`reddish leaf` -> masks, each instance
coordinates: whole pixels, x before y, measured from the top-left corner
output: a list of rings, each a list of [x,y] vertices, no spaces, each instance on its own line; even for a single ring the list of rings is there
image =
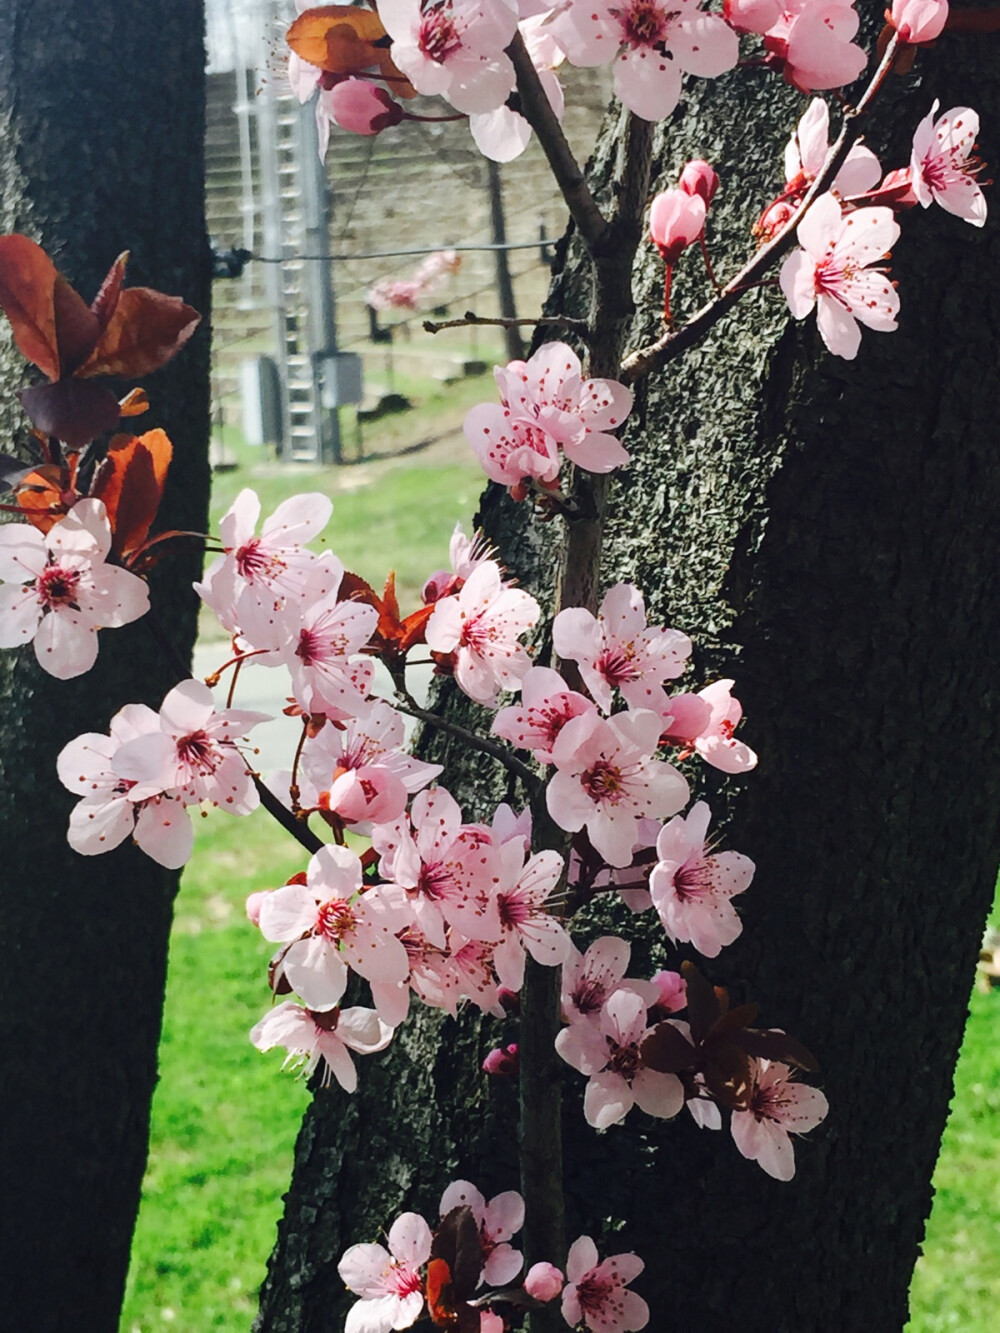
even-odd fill
[[[58,274],[52,262],[41,247],[23,235],[14,234],[0,237],[0,303],[11,324],[16,344],[21,353],[51,380],[58,379],[60,372],[59,352],[56,330],[54,291]]]
[[[30,419],[46,435],[53,436],[73,449],[80,449],[91,440],[115,428],[119,420],[119,406],[115,394],[106,386],[74,379],[67,379],[48,384],[39,384],[20,390],[18,395]]]
[[[131,390],[119,403],[120,417],[132,417],[141,415],[148,411],[150,406],[148,395],[144,389],[137,387]]]
[[[714,989],[693,963],[687,961],[682,964],[682,973],[687,984],[688,1013],[693,1037],[701,1043],[729,1005],[721,1002],[720,992],[721,988]],[[722,990],[721,995],[726,996]]]
[[[381,52],[374,44],[388,36],[375,11],[352,6],[329,5],[309,9],[299,16],[287,31],[286,39],[290,47],[301,59],[330,73],[346,74],[357,73],[378,64]]]
[[[749,1026],[756,1017],[759,1011],[759,1006],[753,1003],[736,1007],[723,1013],[719,1019],[714,1023],[706,1039],[712,1041]]]
[[[98,321],[99,329],[101,333],[106,328],[118,304],[123,285],[126,268],[130,253],[126,251],[117,257],[108,272],[90,308]]]
[[[678,1028],[669,1022],[665,1021],[656,1025],[640,1045],[639,1052],[642,1065],[659,1072],[675,1074],[696,1067],[699,1053]]]
[[[389,618],[391,623],[399,624],[399,606],[395,591],[395,573],[392,569],[387,576],[383,591],[382,600],[385,615]]]
[[[442,1220],[433,1240],[431,1254],[433,1259],[445,1260],[449,1270],[453,1296],[456,1302],[467,1300],[476,1289],[483,1268],[483,1255],[478,1226],[471,1210],[466,1204],[451,1210]]]
[[[113,534],[112,550],[118,557],[137,550],[145,541],[159,506],[167,473],[172,457],[172,443],[162,429],[156,429],[137,437],[119,435],[112,439],[100,476],[93,489],[94,496],[104,502]]]
[[[741,1049],[754,1057],[777,1061],[804,1069],[811,1072],[818,1072],[819,1065],[812,1053],[800,1042],[789,1034],[773,1030],[761,1030],[748,1028],[732,1035],[731,1041]]]
[[[72,490],[73,478],[70,469],[53,464],[46,464],[29,473],[17,487],[17,503],[30,523],[45,534],[67,513],[68,506],[63,497]]]
[[[145,375],[161,367],[181,349],[191,336],[200,321],[200,315],[180,298],[165,295],[150,288],[136,287],[123,290],[108,324],[93,351],[77,372],[80,376],[113,375],[131,378]]]
[[[434,610],[433,604],[420,608],[406,617],[400,624],[400,633],[398,637],[398,649],[401,654],[405,654],[412,647],[419,643],[425,642],[425,631],[427,623]]]
[[[53,294],[56,335],[59,357],[60,377],[70,376],[87,358],[93,349],[101,330],[97,317],[62,274],[57,274]]]
[[[338,601],[351,600],[371,605],[381,612],[381,600],[370,585],[358,575],[345,570],[338,592]]]
[[[716,1101],[732,1110],[744,1110],[748,1108],[752,1082],[750,1065],[748,1056],[732,1044],[720,1045],[703,1052],[701,1067],[706,1087]]]

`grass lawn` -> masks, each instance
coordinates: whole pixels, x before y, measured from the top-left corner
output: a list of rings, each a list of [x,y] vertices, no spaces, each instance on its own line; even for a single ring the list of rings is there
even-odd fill
[[[278,886],[304,864],[300,851],[261,814],[244,821],[215,814],[199,824],[195,855],[184,877],[172,939],[161,1060],[161,1078],[154,1102],[152,1144],[120,1333],[150,1333],[163,1329],[247,1333],[291,1168],[293,1142],[307,1097],[304,1084],[279,1073],[281,1052],[263,1056],[250,1046],[246,1033],[268,1006],[265,970],[270,948],[244,918],[243,902],[250,891]],[[265,515],[281,500],[301,490],[321,490],[335,498],[329,540],[345,564],[379,586],[388,567],[397,564],[403,611],[415,605],[421,583],[430,572],[447,564],[447,538],[459,518],[467,529],[483,480],[457,429],[468,406],[492,397],[492,380],[414,391],[417,410],[366,428],[366,449],[381,458],[337,469],[284,468],[269,462],[232,434],[226,444],[239,469],[218,475],[213,496],[213,525],[244,485],[259,490]],[[1000,991],[974,995],[949,1124],[935,1179],[937,1195],[924,1252],[913,1281],[910,1333],[979,1332],[995,1327],[1000,1300]],[[404,447],[433,437],[438,441],[414,452]]]

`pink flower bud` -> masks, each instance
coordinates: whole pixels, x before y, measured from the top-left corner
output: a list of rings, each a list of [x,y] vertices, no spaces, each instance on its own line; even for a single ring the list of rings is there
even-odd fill
[[[519,1073],[519,1053],[517,1044],[511,1044],[503,1048],[496,1048],[487,1055],[483,1062],[482,1069],[489,1075],[500,1077],[516,1077]]]
[[[269,891],[259,891],[249,895],[246,901],[245,908],[247,917],[254,926],[259,926],[259,920],[262,903],[269,895]]]
[[[700,236],[705,223],[706,205],[701,195],[692,195],[680,189],[671,189],[658,194],[653,200],[650,212],[650,236],[667,265],[675,263],[684,249]]]
[[[904,43],[913,45],[934,41],[943,30],[948,17],[949,9],[948,0],[893,0],[890,21]]]
[[[377,135],[383,130],[399,123],[404,115],[403,108],[381,87],[362,79],[346,79],[321,95],[325,109],[333,120],[346,131],[367,136]]]
[[[707,207],[711,202],[720,184],[719,177],[710,164],[703,160],[697,159],[688,162],[682,170],[679,181],[679,188],[689,195],[702,197]]]
[[[506,1326],[502,1318],[492,1310],[483,1310],[480,1315],[480,1333],[504,1333]]]
[[[657,973],[652,979],[652,983],[657,989],[656,1005],[670,1013],[677,1012],[685,1008],[687,1003],[686,992],[686,983],[684,979],[679,973],[664,970]]]
[[[507,1014],[519,1015],[521,1006],[519,992],[510,989],[506,987],[500,987],[498,993],[498,1001],[504,1009]]]
[[[457,592],[462,582],[451,569],[435,571],[427,580],[421,591],[422,602],[426,605],[432,604],[441,598]]]
[[[724,0],[723,13],[726,21],[736,32],[751,32],[763,35],[778,22],[784,7],[779,0]]]
[[[538,1262],[528,1272],[524,1281],[524,1288],[528,1295],[541,1302],[548,1302],[560,1294],[564,1284],[564,1275],[558,1268],[547,1262]]]

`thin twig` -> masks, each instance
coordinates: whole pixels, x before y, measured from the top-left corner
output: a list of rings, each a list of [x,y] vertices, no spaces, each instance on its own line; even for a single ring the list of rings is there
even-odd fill
[[[758,285],[769,268],[794,245],[796,230],[814,201],[829,189],[860,133],[861,123],[890,70],[898,49],[898,34],[894,33],[881,62],[857,107],[846,111],[841,133],[830,149],[821,170],[814,179],[799,208],[772,239],[760,249],[723,289],[719,296],[704,306],[680,328],[667,332],[654,342],[629,354],[621,363],[620,376],[627,383],[632,383],[667,364],[700,340],[746,291]]]
[[[530,792],[534,792],[539,786],[538,776],[504,746],[419,706],[410,694],[397,684],[397,699],[394,706],[400,711],[437,729],[457,737],[473,748],[494,758],[524,783]]]
[[[591,193],[584,174],[572,151],[525,46],[522,36],[517,32],[507,51],[515,70],[521,113],[535,132],[575,224],[588,250],[593,254],[605,237],[609,226]]]
[[[540,326],[551,325],[569,328],[584,338],[590,337],[590,327],[586,320],[565,316],[548,316],[519,318],[483,317],[469,310],[464,317],[442,321],[424,320],[422,329],[433,334],[446,329],[471,326],[494,326],[508,328],[523,326]]]

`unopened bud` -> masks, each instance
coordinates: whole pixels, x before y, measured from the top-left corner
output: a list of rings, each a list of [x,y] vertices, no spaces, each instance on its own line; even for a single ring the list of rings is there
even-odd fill
[[[482,1068],[487,1074],[497,1077],[516,1077],[519,1073],[519,1053],[517,1044],[511,1044],[503,1048],[496,1048],[487,1055],[483,1062]]]
[[[652,202],[650,213],[650,235],[666,264],[674,264],[685,248],[696,240],[704,227],[706,211],[705,200],[699,195],[692,195],[681,189],[671,189],[658,194]]]
[[[320,93],[324,108],[337,125],[349,132],[367,136],[377,135],[385,129],[400,123],[404,116],[403,108],[382,88],[363,79],[352,78],[339,83],[328,91]]]
[[[888,19],[899,35],[901,41],[909,45],[914,45],[933,41],[941,34],[947,21],[949,10],[948,0],[894,0]]]
[[[548,1302],[560,1295],[564,1284],[564,1275],[558,1268],[547,1262],[539,1262],[532,1266],[524,1279],[524,1288],[528,1295],[541,1302]]]
[[[703,160],[697,159],[688,162],[682,170],[679,181],[679,188],[687,194],[700,196],[707,206],[711,203],[720,183],[719,177],[710,164]]]

